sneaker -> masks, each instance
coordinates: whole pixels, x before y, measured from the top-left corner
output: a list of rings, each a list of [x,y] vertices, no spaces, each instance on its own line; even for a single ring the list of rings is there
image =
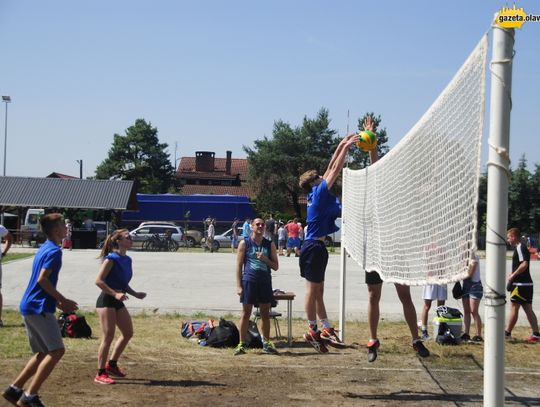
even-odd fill
[[[464,332],[461,336],[461,341],[470,341],[470,339],[471,339],[469,334],[465,333]]]
[[[344,344],[335,332],[334,328],[323,328],[323,329],[320,333],[320,339],[329,342],[327,343],[333,346],[343,346]]]
[[[99,384],[110,385],[117,383],[111,378],[109,376],[106,372],[105,374],[97,374],[94,379],[94,382]]]
[[[428,341],[430,338],[427,330],[423,330],[422,333],[421,337],[422,341]]]
[[[38,395],[35,395],[31,397],[27,396],[23,392],[23,394],[19,400],[17,401],[16,405],[20,407],[45,407],[43,403],[41,401]]]
[[[119,366],[113,367],[108,364],[106,366],[107,375],[120,378],[122,378],[126,376],[126,373],[122,371],[117,367]]]
[[[9,386],[3,391],[2,395],[7,401],[14,405],[16,405],[18,400],[20,399],[23,394],[23,389],[15,390],[13,387]]]
[[[267,354],[278,355],[279,353],[272,342],[268,341],[267,342],[263,342],[263,352]]]
[[[368,362],[372,363],[376,360],[377,356],[377,351],[380,345],[380,341],[377,339],[373,340],[370,340],[367,345],[368,351]]]
[[[525,339],[529,343],[535,343],[540,342],[540,335],[534,334],[534,333]]]
[[[417,352],[419,356],[424,357],[428,357],[430,354],[429,350],[424,346],[423,342],[419,339],[413,342],[413,349]]]
[[[243,343],[239,343],[236,348],[235,347],[234,354],[235,356],[245,354],[246,352],[246,348],[244,344]]]
[[[483,338],[481,336],[478,335],[474,336],[471,340],[472,342],[476,342],[478,343],[483,342]]]
[[[315,332],[310,330],[305,334],[303,336],[304,339],[313,346],[318,353],[328,353],[328,349],[325,344],[324,341],[321,340],[320,336],[320,332]]]
[[[505,339],[508,340],[512,340],[511,332],[505,330]]]

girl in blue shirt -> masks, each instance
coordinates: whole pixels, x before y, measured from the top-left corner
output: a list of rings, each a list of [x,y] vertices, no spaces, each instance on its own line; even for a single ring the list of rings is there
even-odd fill
[[[133,335],[133,327],[130,315],[123,302],[128,299],[127,294],[143,300],[147,293],[134,291],[129,285],[132,275],[132,259],[125,254],[132,245],[132,241],[128,229],[120,229],[115,231],[107,237],[100,255],[103,261],[96,280],[96,284],[102,291],[97,301],[96,306],[102,332],[102,341],[98,353],[98,372],[94,380],[98,384],[112,384],[116,382],[109,376],[125,377],[125,373],[118,368],[116,363]],[[110,347],[114,338],[116,325],[121,333],[115,344],[110,358],[107,363]]]

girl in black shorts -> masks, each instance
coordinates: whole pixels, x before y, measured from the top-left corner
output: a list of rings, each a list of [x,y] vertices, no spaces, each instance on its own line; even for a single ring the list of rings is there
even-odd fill
[[[100,255],[103,261],[96,280],[96,284],[102,291],[96,302],[96,306],[102,333],[102,341],[98,353],[98,372],[94,380],[98,384],[112,384],[116,382],[109,376],[125,377],[125,373],[118,368],[117,362],[126,346],[133,335],[133,328],[130,315],[123,302],[128,299],[126,293],[140,299],[144,299],[147,293],[134,291],[129,285],[132,275],[132,259],[125,254],[132,245],[132,240],[127,229],[121,229],[115,231],[107,237]],[[116,325],[122,333],[114,345],[110,359],[108,359],[110,347],[114,338]]]

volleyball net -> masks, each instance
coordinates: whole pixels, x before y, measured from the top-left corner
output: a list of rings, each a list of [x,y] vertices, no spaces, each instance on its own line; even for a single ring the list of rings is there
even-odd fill
[[[378,272],[384,281],[412,285],[439,284],[459,280],[466,277],[468,264],[476,249],[478,188],[480,175],[480,152],[485,106],[486,63],[488,43],[486,34],[451,81],[419,121],[390,152],[373,165],[361,170],[344,169],[343,180],[342,247],[365,270]]]

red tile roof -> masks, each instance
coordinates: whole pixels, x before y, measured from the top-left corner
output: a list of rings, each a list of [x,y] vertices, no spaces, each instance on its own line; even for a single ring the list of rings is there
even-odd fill
[[[248,171],[248,163],[247,159],[233,158],[231,160],[231,175],[225,174],[226,158],[216,158],[214,160],[214,174],[218,177],[227,177],[239,175],[242,182],[247,181]],[[195,161],[195,157],[181,157],[177,172],[177,177],[181,178],[190,174],[203,174],[196,171]]]
[[[46,177],[47,178],[52,178],[69,179],[78,179],[78,177],[68,175],[56,172],[53,172]]]
[[[181,190],[183,195],[203,194],[226,195],[245,196],[253,198],[251,189],[246,186],[233,186],[211,185],[184,185]]]

